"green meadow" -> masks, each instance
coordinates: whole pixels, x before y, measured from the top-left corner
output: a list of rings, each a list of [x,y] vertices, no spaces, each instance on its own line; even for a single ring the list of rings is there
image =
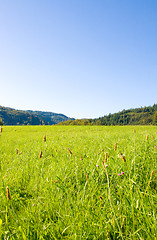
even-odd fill
[[[157,239],[157,235],[156,231],[157,227],[157,182],[156,178],[157,146],[157,127],[153,126],[4,126],[0,135],[0,239],[22,239],[26,240],[43,239],[47,240],[52,239],[91,239],[89,240],[97,239],[101,240],[108,239],[138,239],[142,240],[151,239]]]

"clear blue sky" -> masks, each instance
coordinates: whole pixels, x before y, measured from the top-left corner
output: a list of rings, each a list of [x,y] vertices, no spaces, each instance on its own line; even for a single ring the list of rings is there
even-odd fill
[[[157,0],[21,0],[0,0],[0,105],[23,110],[41,110],[62,113],[70,117],[79,118],[93,118],[120,111],[125,109],[152,105],[157,102]]]

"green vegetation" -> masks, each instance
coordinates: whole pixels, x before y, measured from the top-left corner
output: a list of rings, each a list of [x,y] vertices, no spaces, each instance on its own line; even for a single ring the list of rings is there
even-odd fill
[[[62,121],[70,120],[71,119],[62,114],[53,113],[51,112],[33,111],[25,111],[17,110],[0,106],[0,117],[5,125],[53,125],[58,123]],[[0,123],[1,125],[1,120]]]
[[[134,109],[124,110],[120,112],[112,114],[110,114],[107,116],[101,117],[97,119],[83,119],[69,120],[64,122],[60,122],[59,125],[104,125],[108,126],[113,125],[157,125],[157,104],[155,104],[151,107],[143,107]]]
[[[0,125],[3,125],[3,122],[1,118],[0,119]]]
[[[38,239],[87,239],[91,240],[96,239],[102,240],[107,239],[141,239],[157,239],[156,231],[157,201],[156,163],[157,157],[157,127],[153,126],[112,126],[108,127],[104,126],[4,126],[0,138],[0,239],[27,239],[31,240]]]
[[[157,104],[155,104],[151,107],[143,107],[134,109],[124,110],[120,112],[112,114],[110,114],[107,116],[101,117],[97,119],[79,119],[69,118],[66,116],[62,114],[58,114],[50,112],[34,111],[29,111],[31,110],[25,111],[17,110],[0,106],[0,124],[1,126],[3,122],[4,124],[5,125],[56,125],[54,124],[63,125],[104,125],[108,126],[115,125],[157,125]]]

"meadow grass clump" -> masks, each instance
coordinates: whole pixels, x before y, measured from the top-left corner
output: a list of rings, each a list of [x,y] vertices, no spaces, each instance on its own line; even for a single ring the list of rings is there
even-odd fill
[[[1,176],[0,185],[0,239],[92,239],[156,239],[156,220],[157,186],[156,179],[157,141],[156,126],[136,126],[136,131],[134,126],[124,127],[86,126],[19,126],[9,127],[4,126],[4,132],[0,139],[0,172]],[[15,154],[15,149],[20,149],[21,154]],[[41,141],[45,135],[47,141]],[[147,137],[147,133],[155,138]]]

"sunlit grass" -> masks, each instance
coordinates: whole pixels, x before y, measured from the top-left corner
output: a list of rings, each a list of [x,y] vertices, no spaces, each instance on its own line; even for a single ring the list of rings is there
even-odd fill
[[[0,137],[0,238],[3,239],[156,239],[156,203],[156,191],[157,187],[156,178],[157,147],[157,128],[152,126],[107,127],[101,126],[30,126],[16,127],[4,127]],[[7,196],[7,186],[10,193],[10,200]]]

